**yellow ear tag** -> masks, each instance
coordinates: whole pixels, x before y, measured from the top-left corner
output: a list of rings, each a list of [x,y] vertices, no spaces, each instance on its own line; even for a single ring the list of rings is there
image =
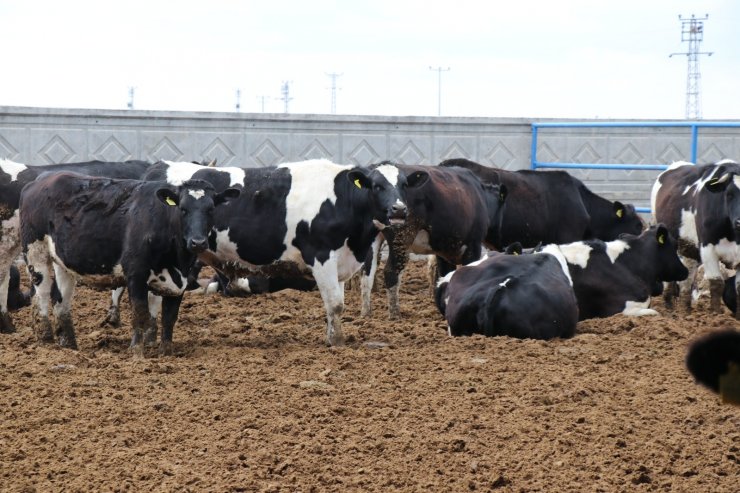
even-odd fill
[[[359,177],[358,179],[355,179],[353,183],[354,183],[357,188],[361,189],[362,187],[360,183]]]
[[[165,200],[166,203],[171,206],[175,206],[177,205],[175,201],[172,198],[168,197]]]
[[[616,216],[620,218],[623,216],[623,209],[618,209],[616,212]]]
[[[663,244],[665,243],[665,236],[661,234],[661,235],[658,236],[658,243],[662,245]]]
[[[516,256],[520,255],[518,254],[520,253],[515,251],[514,254]]]

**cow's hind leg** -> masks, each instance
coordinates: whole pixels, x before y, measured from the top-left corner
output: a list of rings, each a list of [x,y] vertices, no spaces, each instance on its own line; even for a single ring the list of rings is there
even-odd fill
[[[333,254],[323,264],[317,261],[313,267],[313,275],[315,279],[322,298],[327,315],[327,343],[332,346],[341,345],[344,343],[344,339],[341,327],[341,321],[344,305],[344,283],[340,283],[338,279],[338,268],[336,259]]]
[[[55,264],[54,268],[57,287],[61,296],[61,300],[55,305],[53,310],[55,315],[55,331],[57,338],[58,345],[72,349],[77,349],[74,327],[71,315],[71,306],[75,288],[76,280],[74,275],[62,267]]]
[[[108,325],[115,327],[120,327],[120,301],[125,288],[122,286],[111,291],[111,303],[106,315],[99,325],[102,327]]]
[[[173,350],[173,330],[178,317],[179,309],[182,300],[182,296],[176,297],[160,297],[162,318],[162,331],[159,349],[159,354],[165,356],[171,355]]]
[[[14,333],[16,330],[8,310],[7,301],[9,289],[9,270],[0,265],[0,333]]]
[[[682,261],[687,268],[689,272],[688,276],[685,280],[678,282],[679,300],[679,307],[687,312],[692,311],[692,286],[699,264],[699,262],[690,258],[682,257]]]
[[[25,256],[30,276],[35,289],[34,300],[37,312],[34,321],[35,329],[38,339],[42,342],[53,342],[54,340],[50,318],[51,292],[53,281],[51,273],[52,269],[51,257],[46,242],[42,240],[38,240],[28,246]]]
[[[370,317],[372,314],[372,307],[371,298],[372,290],[379,261],[380,251],[383,241],[382,235],[378,235],[373,243],[365,261],[361,269],[361,300],[362,298],[361,313],[361,317]]]

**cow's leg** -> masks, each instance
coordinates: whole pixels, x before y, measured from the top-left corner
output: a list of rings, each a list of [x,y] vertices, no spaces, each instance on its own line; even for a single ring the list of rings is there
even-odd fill
[[[322,264],[317,261],[313,267],[313,275],[315,279],[323,301],[327,315],[327,343],[332,346],[344,344],[344,339],[341,328],[341,319],[344,306],[344,283],[340,283],[338,279],[338,268],[335,256],[333,254]]]
[[[177,297],[158,297],[160,300],[162,311],[162,329],[161,340],[159,348],[159,354],[165,356],[172,355],[173,335],[173,329],[178,317],[179,309],[182,300],[182,296]]]
[[[143,357],[144,353],[144,344],[143,335],[149,323],[150,315],[148,308],[148,290],[145,276],[140,280],[135,276],[131,276],[128,280],[127,286],[129,290],[129,299],[132,311],[132,317],[131,342],[130,349],[135,357]]]
[[[21,251],[19,220],[19,211],[16,209],[11,217],[5,216],[2,220],[0,227],[0,333],[14,333],[16,330],[8,309],[7,299],[9,280],[9,270],[11,265],[16,259]]]
[[[361,317],[370,317],[372,314],[371,294],[379,261],[380,251],[383,241],[383,235],[378,235],[372,245],[369,251],[361,270],[361,300],[362,298],[361,313]]]
[[[122,286],[111,291],[111,302],[106,317],[101,321],[100,325],[101,327],[108,325],[115,327],[120,327],[120,301],[125,288]]]
[[[679,298],[679,307],[689,313],[692,309],[692,286],[699,264],[699,262],[690,258],[682,257],[682,261],[687,268],[689,273],[687,279],[677,282]]]
[[[740,275],[736,274],[735,277],[735,295],[736,301],[735,310],[733,314],[736,320],[740,320]]]
[[[0,333],[14,333],[16,330],[9,313],[7,299],[8,299],[9,285],[9,263],[6,269],[5,262],[1,262],[0,267]]]
[[[53,309],[55,316],[56,333],[58,345],[72,349],[77,349],[74,327],[71,315],[71,307],[75,289],[76,279],[74,275],[62,267],[55,264],[54,267],[56,284],[62,299],[55,305]]]
[[[148,326],[144,334],[144,344],[148,346],[155,346],[158,331],[157,320],[159,314],[162,308],[163,301],[163,297],[154,294],[150,292],[148,294],[148,308],[150,317]]]
[[[41,239],[27,246],[26,261],[31,279],[35,290],[34,298],[38,317],[39,327],[35,327],[38,339],[43,342],[53,342],[54,338],[49,314],[51,302],[51,292],[53,281],[51,273],[52,269],[51,259],[46,242]],[[34,316],[34,326],[36,321]]]
[[[722,274],[720,268],[720,260],[714,245],[706,245],[701,247],[700,253],[705,272],[705,277],[709,283],[710,297],[710,310],[715,313],[722,313],[722,294],[724,290],[724,283]]]
[[[427,262],[427,277],[429,284],[430,296],[434,296],[436,288],[437,281],[439,278],[439,269],[436,256],[432,255],[428,255]]]
[[[390,319],[398,319],[401,315],[399,295],[401,277],[409,257],[409,248],[413,239],[409,243],[408,238],[410,234],[403,230],[399,230],[398,234],[394,233],[387,236],[388,246],[388,258],[384,270],[384,281],[387,292]]]
[[[663,295],[663,299],[666,309],[671,310],[675,310],[675,299],[679,296],[680,292],[678,283],[676,281],[664,282]]]

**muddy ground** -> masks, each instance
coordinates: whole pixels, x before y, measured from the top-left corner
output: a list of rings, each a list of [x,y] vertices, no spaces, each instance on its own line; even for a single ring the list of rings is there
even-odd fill
[[[630,319],[620,316],[581,323],[575,338],[545,342],[504,338],[450,338],[428,292],[421,262],[413,264],[401,294],[403,321],[388,321],[382,292],[374,295],[375,318],[360,319],[358,294],[347,293],[344,331],[351,341],[344,347],[329,348],[324,345],[325,317],[319,294],[289,291],[243,299],[187,294],[175,333],[175,356],[134,359],[127,350],[129,313],[124,303],[124,329],[100,328],[98,322],[106,312],[108,294],[79,288],[75,302],[79,352],[37,343],[31,329],[29,308],[14,315],[20,331],[0,337],[0,491],[555,491],[645,491],[740,492],[740,408],[720,404],[719,398],[694,383],[682,364],[688,342],[709,331],[739,325],[730,316],[699,313]]]

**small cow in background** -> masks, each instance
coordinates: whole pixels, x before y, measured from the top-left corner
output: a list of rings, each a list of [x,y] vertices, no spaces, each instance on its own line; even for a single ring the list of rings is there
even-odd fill
[[[573,336],[578,320],[578,305],[572,286],[572,282],[565,260],[559,250],[551,245],[532,255],[511,255],[494,252],[487,258],[459,268],[440,279],[435,294],[436,304],[448,323],[448,331],[451,336],[470,335],[476,333],[488,336],[508,336],[520,338],[551,339],[557,337],[567,338]]]
[[[676,162],[656,178],[651,195],[651,203],[656,221],[664,223],[679,240],[679,251],[692,272],[688,282],[678,287],[681,306],[687,310],[691,310],[691,294],[690,283],[699,261],[704,267],[705,276],[709,282],[710,298],[710,309],[715,312],[721,312],[721,300],[724,289],[724,282],[719,263],[724,263],[729,269],[734,269],[740,261],[740,180],[740,164],[729,160],[724,160],[715,164],[697,165],[686,162]],[[672,306],[676,289],[670,288],[664,291],[667,306]]]
[[[162,334],[160,348],[162,355],[171,353],[173,328],[177,318],[182,295],[186,287],[188,272],[198,253],[207,248],[207,238],[213,224],[214,208],[239,196],[239,191],[231,188],[218,195],[206,181],[193,180],[176,187],[158,182],[98,178],[64,172],[45,175],[25,187],[20,199],[20,223],[22,247],[36,291],[35,296],[41,320],[39,335],[42,341],[53,341],[55,332],[61,347],[77,348],[71,313],[72,298],[77,277],[96,288],[128,287],[133,312],[131,346],[135,354],[143,354],[143,344],[156,342],[156,333],[149,330],[148,292],[164,296],[162,311]],[[54,334],[49,316],[52,285],[52,266],[62,300],[54,308],[56,327]]]

